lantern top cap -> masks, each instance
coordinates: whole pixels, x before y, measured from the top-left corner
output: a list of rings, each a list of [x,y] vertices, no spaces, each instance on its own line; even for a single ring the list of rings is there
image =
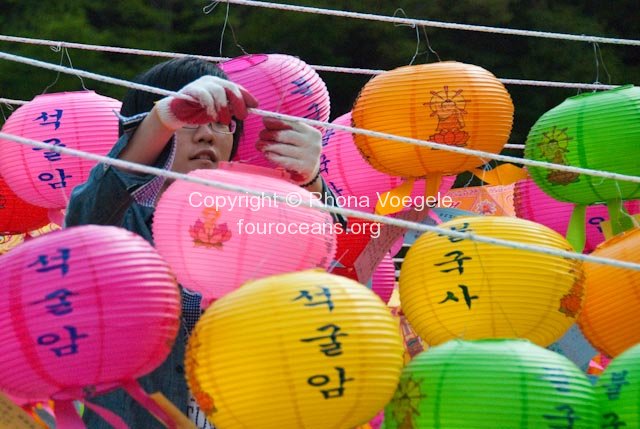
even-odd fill
[[[218,163],[218,170],[229,171],[240,173],[252,174],[266,177],[270,177],[290,181],[292,176],[283,168],[271,168],[250,164],[240,161],[236,161],[228,162],[222,161]],[[214,170],[202,169],[198,171],[198,176],[207,176],[209,172]]]
[[[53,96],[69,95],[90,94],[95,94],[95,91],[86,89],[88,90],[68,91],[50,93],[40,94],[33,98],[41,98]]]
[[[239,72],[262,63],[269,59],[269,55],[265,54],[250,54],[234,58],[225,61],[220,64],[223,68],[226,73],[230,73]]]

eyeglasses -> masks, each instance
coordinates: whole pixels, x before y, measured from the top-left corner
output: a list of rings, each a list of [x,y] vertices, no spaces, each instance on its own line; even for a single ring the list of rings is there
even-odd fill
[[[235,133],[237,126],[236,121],[232,119],[230,123],[227,125],[220,123],[216,122],[212,122],[205,125],[211,130],[216,133],[229,135],[233,135]],[[189,125],[187,126],[183,126],[183,129],[195,131],[202,125]]]

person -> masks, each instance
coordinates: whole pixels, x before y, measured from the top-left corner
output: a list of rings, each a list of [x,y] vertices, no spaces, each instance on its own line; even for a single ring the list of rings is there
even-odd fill
[[[114,158],[184,173],[199,169],[213,169],[222,161],[232,160],[237,150],[244,120],[248,114],[248,108],[257,107],[258,101],[243,87],[230,81],[217,65],[192,57],[185,57],[160,63],[136,78],[138,83],[174,91],[190,97],[165,97],[142,90],[129,90],[124,98],[120,114],[120,138],[107,156]],[[65,227],[92,224],[120,226],[138,234],[153,244],[151,228],[156,203],[170,182],[163,177],[139,173],[99,163],[93,168],[87,181],[73,190],[67,209]],[[335,198],[320,176],[321,132],[303,123],[276,120],[264,117],[264,127],[256,145],[269,160],[290,172],[292,181],[312,192],[320,192],[326,204],[335,204]],[[210,427],[189,395],[183,364],[186,340],[201,314],[200,295],[181,286],[182,308],[180,331],[169,356],[157,369],[138,381],[148,393],[159,391],[203,428]],[[120,388],[90,400],[116,413],[132,428],[152,429],[165,427]],[[86,409],[83,418],[89,429],[102,429],[111,427],[91,410]],[[335,220],[345,223],[342,218],[333,216]]]

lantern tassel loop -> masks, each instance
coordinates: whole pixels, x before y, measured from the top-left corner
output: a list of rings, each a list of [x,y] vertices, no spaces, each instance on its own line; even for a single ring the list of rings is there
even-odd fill
[[[402,211],[405,207],[402,202],[407,200],[407,198],[411,198],[411,194],[414,185],[415,179],[411,178],[406,180],[400,185],[384,193],[380,194],[376,204],[375,213],[379,215],[390,215]]]
[[[622,200],[618,198],[607,201],[607,206],[610,218],[611,227],[613,235],[616,235],[629,230],[637,226],[634,219],[625,209]]]
[[[586,240],[586,205],[582,204],[577,204],[573,211],[568,226],[566,236],[567,241],[571,244],[575,251],[579,253],[583,251],[585,246]]]
[[[68,400],[66,401],[56,401],[55,405],[56,425],[57,429],[87,429],[79,414],[72,400]],[[85,406],[93,411],[100,416],[115,429],[129,429],[126,423],[117,415],[111,411],[90,402],[84,402]]]

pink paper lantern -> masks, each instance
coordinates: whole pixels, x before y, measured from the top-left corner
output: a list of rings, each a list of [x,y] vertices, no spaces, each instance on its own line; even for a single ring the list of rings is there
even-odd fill
[[[516,216],[542,224],[565,236],[575,204],[558,201],[542,191],[532,179],[525,179],[515,183],[514,190],[514,204]],[[599,223],[610,219],[607,208],[603,205],[592,205],[587,208],[586,215],[586,238],[584,252],[589,253],[594,250],[596,246],[606,240]],[[640,213],[640,204],[638,200],[625,202],[625,207],[629,214]]]
[[[248,281],[266,276],[313,268],[327,269],[334,255],[336,245],[332,218],[328,213],[309,209],[310,200],[316,199],[311,193],[285,180],[286,173],[279,170],[237,163],[220,163],[217,170],[195,170],[188,175],[260,191],[264,197],[177,180],[164,192],[157,205],[152,230],[157,249],[173,267],[181,284],[203,294],[204,300],[217,299]],[[273,194],[291,196],[287,203],[275,200]]]
[[[323,151],[321,159],[321,174],[327,184],[340,200],[341,206],[356,210],[373,213],[378,201],[378,195],[398,186],[403,182],[403,178],[389,175],[376,170],[362,157],[355,144],[351,133],[335,129],[327,128],[323,137]],[[450,190],[455,181],[455,176],[443,176],[439,192],[442,197]],[[416,180],[411,196],[412,200],[425,195],[425,180]],[[351,111],[335,119],[332,123],[345,126],[351,126]]]
[[[369,426],[373,429],[380,429],[384,421],[384,410],[382,410],[369,422]]]
[[[392,295],[395,284],[395,266],[391,254],[386,254],[374,272],[371,281],[371,289],[387,304]]]
[[[296,57],[280,54],[258,54],[241,56],[224,62],[219,65],[232,81],[241,84],[255,96],[259,102],[260,109],[321,121],[328,121],[330,113],[330,100],[326,85],[314,69]],[[244,130],[235,159],[261,166],[273,166],[255,146],[260,131],[264,128],[261,116],[250,114],[244,122]]]
[[[149,243],[136,234],[117,227],[88,225],[53,232],[26,242],[0,258],[0,285],[0,300],[5,308],[0,313],[0,389],[18,397],[33,401],[52,399],[65,401],[82,398],[90,394],[104,392],[149,373],[162,363],[168,355],[179,328],[180,306],[180,293],[170,268]]]
[[[92,91],[79,91],[37,95],[33,100],[17,109],[7,120],[2,128],[2,132],[34,140],[102,155],[106,155],[118,138],[118,120],[116,114],[120,109],[121,103],[117,100],[99,95]],[[73,187],[86,181],[95,161],[88,160],[6,140],[0,140],[0,174],[19,197],[33,205],[56,209],[65,208]]]

